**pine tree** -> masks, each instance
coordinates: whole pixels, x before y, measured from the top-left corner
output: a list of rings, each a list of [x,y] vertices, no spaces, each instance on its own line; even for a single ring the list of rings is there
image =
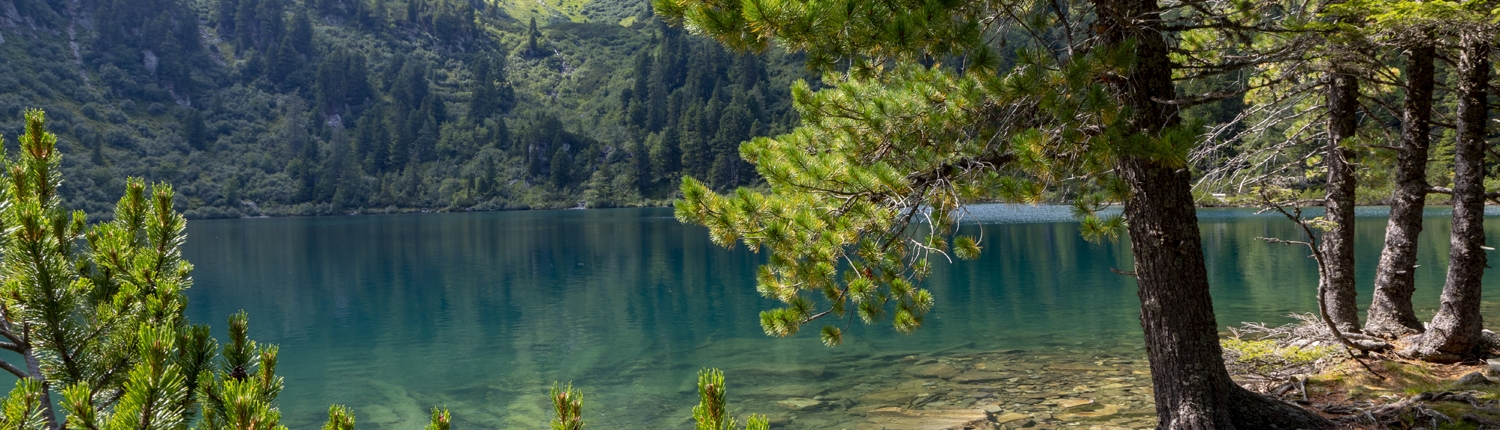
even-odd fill
[[[239,5],[239,0],[219,0],[218,5],[216,19],[218,29],[221,37],[229,41],[235,34],[236,26],[235,15]]]
[[[567,145],[563,144],[560,136],[556,136],[549,148],[556,148],[550,160],[549,173],[549,177],[553,186],[559,189],[565,188],[571,184],[571,176],[574,165],[572,158],[569,153]]]
[[[292,51],[304,58],[313,56],[313,31],[310,17],[305,10],[296,13],[291,25],[288,36],[290,46]]]
[[[238,0],[236,10],[234,16],[234,34],[236,37],[236,47],[240,50],[247,50],[256,47],[257,34],[259,33],[259,23],[257,19],[256,12],[259,4],[259,0]]]
[[[185,289],[191,287],[191,265],[182,259],[180,248],[185,240],[185,219],[173,210],[174,190],[164,183],[148,187],[142,180],[129,179],[112,221],[89,225],[82,213],[63,210],[58,192],[61,182],[56,137],[46,132],[43,112],[28,111],[18,159],[3,161],[10,180],[0,195],[5,202],[0,217],[9,238],[0,249],[0,275],[4,280],[0,335],[22,363],[0,358],[0,368],[19,378],[16,389],[1,403],[7,428],[60,429],[50,392],[58,389],[70,428],[183,428],[202,413],[198,428],[219,429],[220,388],[239,384],[243,368],[211,370],[216,354],[226,363],[236,363],[242,348],[257,349],[245,336],[243,313],[231,320],[230,343],[220,355],[207,326],[190,324],[183,315]],[[235,429],[275,428],[274,392],[280,389],[280,379],[273,376],[275,348],[260,348],[256,387],[276,389],[241,393],[233,400],[254,411],[264,427],[239,426]]]
[[[535,17],[531,17],[529,25],[527,51],[528,55],[536,56],[540,55],[540,49],[538,45],[538,37],[540,37],[540,33],[537,26]]]
[[[582,430],[584,424],[581,411],[584,403],[584,397],[580,390],[573,389],[571,382],[563,389],[555,382],[548,396],[553,403],[555,416],[550,423],[551,430]]]
[[[727,388],[722,371],[718,369],[702,369],[698,374],[698,390],[700,398],[700,403],[692,409],[696,430],[736,430],[738,421],[727,412]],[[752,415],[747,421],[746,430],[764,429],[768,428],[767,420],[764,416]]]
[[[715,189],[726,190],[742,184],[741,174],[748,170],[743,167],[739,152],[740,143],[750,138],[749,132],[753,123],[746,110],[738,103],[732,103],[729,108],[725,110],[716,128],[717,132],[711,143],[711,149],[714,153],[714,162],[709,172],[709,176]]]
[[[1498,32],[1494,25],[1483,18],[1468,16],[1456,25],[1459,50],[1457,62],[1458,100],[1455,118],[1457,136],[1454,154],[1454,176],[1451,245],[1447,276],[1442,291],[1440,308],[1423,334],[1403,353],[1429,361],[1449,363],[1487,354],[1483,332],[1483,318],[1481,314],[1482,280],[1487,265],[1486,240],[1484,229],[1486,157],[1490,84],[1493,75],[1490,59],[1493,40]]]
[[[772,192],[764,194],[745,189],[721,196],[693,177],[684,180],[677,218],[706,225],[714,242],[729,247],[738,242],[773,253],[757,280],[757,290],[785,305],[761,313],[761,327],[770,335],[789,336],[818,319],[888,321],[903,334],[920,328],[936,299],[922,285],[933,250],[971,259],[980,252],[979,239],[960,234],[953,216],[967,202],[986,198],[1037,203],[1050,188],[1073,193],[1084,236],[1098,241],[1129,231],[1142,303],[1142,321],[1159,419],[1165,428],[1329,428],[1333,424],[1319,415],[1239,388],[1224,369],[1187,167],[1188,153],[1197,142],[1198,126],[1184,122],[1177,105],[1160,101],[1178,94],[1171,41],[1175,26],[1155,0],[1092,0],[1088,17],[1067,17],[1050,7],[1019,19],[1044,27],[1047,37],[1024,42],[1003,70],[979,22],[1013,22],[1012,7],[989,2],[956,3],[853,1],[840,3],[839,26],[806,25],[805,16],[823,13],[796,2],[685,0],[655,0],[656,11],[670,22],[682,22],[740,51],[762,51],[771,43],[805,52],[809,66],[828,72],[822,90],[800,81],[792,90],[803,124],[788,134],[747,142],[740,150],[765,178]],[[842,343],[845,321],[825,325],[820,336],[830,346]],[[933,58],[965,57],[964,70],[941,66]],[[1123,218],[1098,212],[1110,202],[1123,203]],[[713,98],[725,99],[721,85]]]
[[[681,149],[682,141],[679,128],[674,124],[665,129],[656,145],[650,148],[650,155],[652,163],[652,173],[655,181],[674,181],[681,172],[680,163],[683,157]]]
[[[183,138],[191,148],[201,151],[208,149],[209,137],[205,123],[200,111],[196,109],[188,109],[187,113],[183,121]]]
[[[442,408],[434,407],[431,411],[431,417],[429,423],[423,430],[449,430],[451,423],[451,416],[449,412],[446,408]]]
[[[1391,200],[1391,214],[1388,220],[1383,248],[1376,270],[1373,295],[1364,329],[1371,334],[1388,335],[1422,331],[1423,327],[1414,311],[1411,300],[1415,287],[1415,272],[1418,238],[1422,230],[1422,217],[1429,185],[1427,181],[1427,165],[1432,126],[1432,110],[1435,81],[1435,59],[1437,55],[1430,26],[1417,26],[1409,30],[1418,35],[1408,43],[1406,68],[1403,75],[1407,80],[1403,105],[1401,143],[1397,158],[1395,186]]]
[[[701,126],[702,120],[701,109],[697,106],[692,106],[687,110],[679,124],[681,130],[681,156],[680,167],[683,175],[699,178],[708,177],[708,173],[714,159],[714,155],[710,144],[704,137],[705,127]]]
[[[497,91],[495,83],[496,77],[492,76],[493,64],[488,55],[481,55],[474,63],[472,67],[474,76],[474,81],[471,92],[468,115],[471,121],[478,122],[493,115],[497,104]]]
[[[352,411],[348,407],[341,405],[332,405],[329,411],[329,419],[321,430],[355,430],[356,417]]]

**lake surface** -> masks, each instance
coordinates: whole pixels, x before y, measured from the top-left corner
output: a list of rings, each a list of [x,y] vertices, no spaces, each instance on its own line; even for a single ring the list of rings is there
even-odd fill
[[[976,261],[937,262],[928,284],[938,302],[923,328],[912,335],[898,335],[886,324],[851,327],[842,347],[827,349],[817,341],[817,325],[790,339],[767,338],[759,328],[757,312],[777,305],[754,292],[753,273],[764,257],[741,248],[727,250],[711,245],[703,228],[679,224],[668,209],[549,211],[192,221],[184,253],[196,267],[188,312],[191,320],[212,323],[221,337],[226,317],[242,308],[250,312],[252,338],[281,346],[283,423],[295,429],[320,427],[330,403],[351,405],[363,428],[420,428],[432,404],[449,406],[460,428],[543,428],[550,414],[544,395],[554,381],[572,381],[586,393],[585,414],[591,428],[686,428],[695,397],[694,374],[701,367],[725,368],[735,410],[779,414],[786,428],[852,427],[857,418],[839,408],[807,413],[774,410],[774,384],[841,385],[860,392],[917,378],[901,371],[908,354],[980,354],[1002,350],[1020,358],[1143,361],[1135,283],[1109,270],[1131,268],[1125,243],[1092,244],[1081,239],[1065,207],[974,206],[964,228],[983,235],[983,255]],[[1315,311],[1315,268],[1304,249],[1256,241],[1261,236],[1297,238],[1288,220],[1241,209],[1210,209],[1199,212],[1220,326],[1247,321],[1285,321],[1288,313]],[[1435,310],[1445,269],[1448,223],[1446,211],[1433,210],[1421,240],[1417,305],[1425,317]],[[1383,208],[1362,208],[1357,240],[1362,304],[1366,304],[1385,224]],[[1485,280],[1487,297],[1500,296],[1500,281],[1492,269]],[[1500,217],[1485,222],[1490,233],[1500,232]]]

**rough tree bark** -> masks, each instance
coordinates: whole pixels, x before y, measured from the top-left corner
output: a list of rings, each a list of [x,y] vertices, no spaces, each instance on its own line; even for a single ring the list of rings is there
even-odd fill
[[[1327,101],[1328,107],[1328,139],[1325,157],[1326,166],[1328,170],[1324,218],[1333,225],[1323,236],[1322,251],[1328,268],[1323,279],[1326,304],[1333,323],[1345,333],[1359,331],[1359,318],[1357,305],[1354,258],[1355,196],[1356,183],[1353,160],[1355,153],[1344,144],[1356,134],[1358,109],[1358,80],[1356,76],[1336,66],[1329,76]]]
[[[1121,156],[1117,170],[1132,190],[1124,205],[1141,302],[1141,318],[1150,364],[1160,430],[1330,428],[1332,423],[1307,410],[1247,391],[1232,381],[1224,367],[1194,204],[1190,190],[1190,173],[1185,169],[1148,156],[1126,154]],[[1176,108],[1154,98],[1176,93],[1156,0],[1094,0],[1099,18],[1099,32],[1104,43],[1113,47],[1133,42],[1135,62],[1122,81],[1115,82],[1113,90],[1130,111],[1132,124],[1138,133],[1154,134],[1181,122]]]
[[[1377,335],[1396,336],[1424,330],[1415,314],[1411,300],[1415,290],[1414,277],[1419,236],[1423,228],[1422,217],[1429,185],[1426,180],[1433,97],[1435,48],[1430,39],[1430,32],[1420,32],[1407,51],[1407,81],[1402,122],[1403,126],[1395,173],[1395,185],[1383,248],[1376,271],[1373,296],[1365,327],[1366,332]]]
[[[1482,317],[1480,313],[1481,282],[1487,259],[1484,248],[1485,240],[1483,227],[1485,138],[1487,117],[1490,42],[1488,30],[1460,31],[1461,52],[1458,59],[1459,99],[1457,111],[1457,136],[1454,155],[1454,177],[1451,245],[1447,278],[1442,292],[1440,309],[1423,335],[1407,352],[1412,356],[1434,362],[1456,362],[1471,354],[1482,341]]]

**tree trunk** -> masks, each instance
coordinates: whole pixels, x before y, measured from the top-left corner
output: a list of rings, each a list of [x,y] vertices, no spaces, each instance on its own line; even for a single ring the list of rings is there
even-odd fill
[[[1330,75],[1327,100],[1328,106],[1328,139],[1325,157],[1326,166],[1328,170],[1324,218],[1333,225],[1323,236],[1322,249],[1327,269],[1323,280],[1326,304],[1333,323],[1343,332],[1357,332],[1359,325],[1356,292],[1354,257],[1355,195],[1356,181],[1353,162],[1354,152],[1345,145],[1355,136],[1357,126],[1358,102],[1358,78],[1337,67]]]
[[[50,392],[53,387],[48,379],[42,371],[40,362],[36,355],[36,351],[29,342],[21,344],[23,360],[27,366],[27,371],[32,378],[41,382],[40,410],[45,422],[45,428],[49,430],[59,430],[63,428],[58,421],[55,406],[50,396]]]
[[[1482,342],[1482,317],[1480,313],[1481,281],[1486,266],[1485,239],[1483,227],[1485,138],[1487,115],[1487,83],[1490,74],[1488,31],[1461,31],[1462,50],[1458,59],[1459,96],[1454,164],[1453,210],[1450,258],[1446,281],[1442,292],[1440,309],[1423,335],[1408,353],[1422,359],[1439,362],[1456,362],[1471,354]]]
[[[1132,189],[1124,208],[1133,252],[1141,306],[1141,319],[1150,366],[1160,429],[1231,429],[1328,428],[1331,423],[1315,414],[1295,406],[1249,392],[1232,381],[1224,367],[1190,183],[1190,174],[1184,166],[1175,166],[1149,155],[1127,153],[1120,157],[1117,171]],[[1099,20],[1100,36],[1108,47],[1134,43],[1134,61],[1124,80],[1114,82],[1112,88],[1130,113],[1132,132],[1153,136],[1181,122],[1174,106],[1154,100],[1176,94],[1156,0],[1094,0]]]
[[[1414,278],[1417,256],[1418,238],[1423,228],[1422,215],[1429,187],[1426,180],[1434,85],[1434,68],[1435,48],[1430,39],[1417,41],[1408,51],[1406,98],[1403,107],[1403,127],[1395,174],[1395,185],[1383,249],[1377,266],[1373,297],[1365,326],[1365,332],[1378,335],[1395,336],[1424,330],[1421,323],[1415,315],[1411,300],[1415,289]]]

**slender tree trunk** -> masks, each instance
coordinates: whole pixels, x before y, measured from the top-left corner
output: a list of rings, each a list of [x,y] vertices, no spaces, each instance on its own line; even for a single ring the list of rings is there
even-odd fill
[[[46,428],[50,430],[58,430],[62,428],[59,424],[54,405],[50,396],[50,392],[53,387],[42,371],[40,362],[36,357],[36,352],[29,343],[21,344],[23,358],[27,367],[27,372],[35,379],[41,382],[41,413],[46,423]]]
[[[1141,318],[1150,364],[1160,429],[1279,429],[1332,427],[1330,422],[1304,409],[1247,391],[1232,381],[1224,367],[1194,204],[1190,190],[1190,174],[1186,169],[1146,155],[1126,154],[1119,159],[1117,172],[1132,188],[1125,208],[1141,302]],[[1156,0],[1095,0],[1102,40],[1110,47],[1133,43],[1135,59],[1123,82],[1114,83],[1114,89],[1131,114],[1130,120],[1137,132],[1151,136],[1181,122],[1175,107],[1155,100],[1175,94],[1166,42],[1162,33]]]
[[[1333,323],[1343,332],[1357,332],[1359,326],[1354,265],[1355,192],[1356,184],[1353,161],[1355,153],[1345,145],[1356,134],[1358,109],[1358,78],[1337,66],[1329,76],[1328,109],[1328,138],[1325,159],[1328,170],[1324,218],[1333,225],[1323,236],[1322,249],[1327,269],[1323,280],[1326,304]]]
[[[1395,187],[1382,251],[1376,271],[1373,297],[1364,329],[1371,334],[1395,336],[1424,330],[1420,321],[1415,315],[1411,300],[1415,290],[1414,277],[1417,256],[1418,238],[1423,228],[1422,215],[1429,187],[1426,179],[1434,84],[1434,68],[1435,48],[1430,39],[1418,41],[1408,49],[1406,95],[1403,107],[1403,127],[1395,174]]]
[[[1472,353],[1482,340],[1482,317],[1480,313],[1481,281],[1486,266],[1485,239],[1483,227],[1485,135],[1486,131],[1490,48],[1487,31],[1461,31],[1461,50],[1458,62],[1459,83],[1458,88],[1457,138],[1454,156],[1453,216],[1449,265],[1439,310],[1426,331],[1408,354],[1435,362],[1455,362]]]

